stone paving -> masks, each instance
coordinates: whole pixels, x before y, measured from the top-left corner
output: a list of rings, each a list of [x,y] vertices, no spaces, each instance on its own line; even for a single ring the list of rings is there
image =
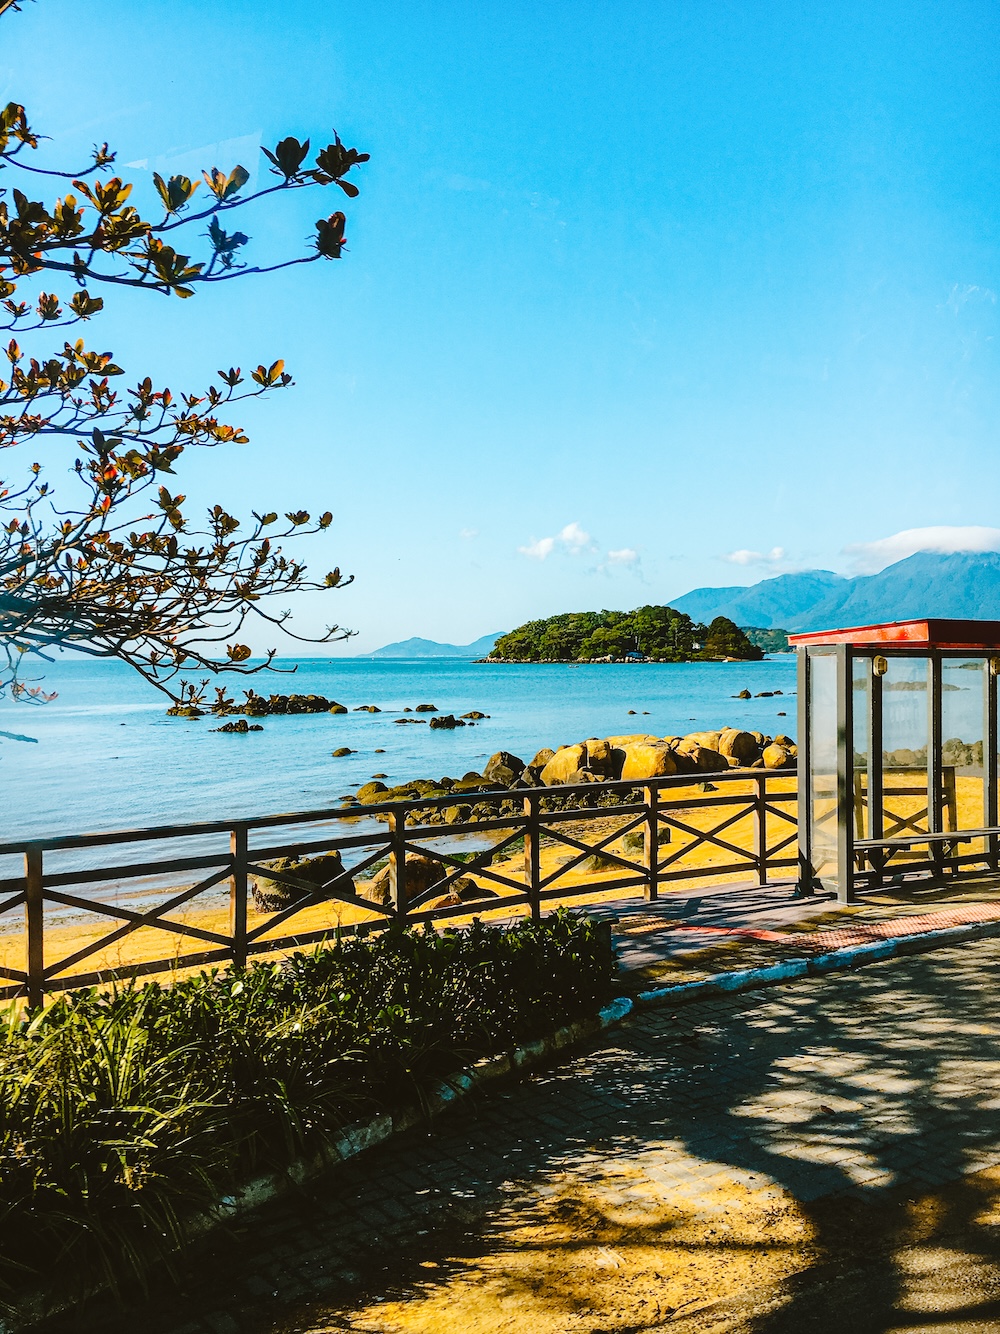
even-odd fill
[[[1000,941],[987,940],[756,993],[642,1013],[554,1068],[470,1101],[430,1127],[407,1133],[195,1248],[176,1277],[158,1283],[150,1299],[116,1313],[106,1301],[51,1324],[52,1333],[265,1334],[274,1331],[396,1331],[400,1309],[414,1314],[413,1329],[502,1329],[514,1332],[736,1329],[715,1312],[719,1295],[769,1291],[792,1272],[850,1247],[865,1209],[912,1209],[918,1195],[1000,1166]],[[914,1299],[902,1263],[878,1242],[851,1261],[869,1266],[874,1315],[854,1313],[854,1330],[912,1328],[890,1323],[889,1314]],[[580,1293],[597,1275],[614,1278],[619,1265],[643,1264],[650,1276],[629,1315]],[[495,1305],[493,1322],[463,1320],[456,1291],[473,1280]],[[776,1316],[752,1324],[753,1333],[833,1327],[795,1321],[796,1302],[809,1300],[792,1290]],[[1000,1225],[981,1223],[982,1194],[972,1203],[948,1206],[983,1234],[982,1253],[1000,1256]],[[984,1324],[930,1325],[935,1329],[999,1329],[1000,1305]],[[638,1294],[631,1268],[617,1286]]]
[[[611,919],[620,963],[632,990],[668,977],[678,969],[710,972],[755,965],[781,955],[824,952],[966,924],[1000,920],[1000,887],[995,880],[973,879],[939,885],[914,880],[901,888],[872,892],[853,905],[840,905],[832,893],[799,897],[795,882],[780,882],[761,887],[748,884],[730,884],[690,893],[672,891],[653,904],[634,900],[600,904],[594,914]]]

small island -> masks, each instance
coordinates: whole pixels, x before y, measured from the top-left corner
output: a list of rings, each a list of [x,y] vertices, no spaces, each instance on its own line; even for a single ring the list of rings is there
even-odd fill
[[[529,622],[500,637],[484,663],[583,662],[587,663],[632,662],[668,663],[729,660],[758,661],[764,657],[764,650],[754,642],[729,618],[718,616],[708,626],[693,622],[689,616],[668,606],[646,605],[629,612],[603,610],[598,612],[567,613]]]

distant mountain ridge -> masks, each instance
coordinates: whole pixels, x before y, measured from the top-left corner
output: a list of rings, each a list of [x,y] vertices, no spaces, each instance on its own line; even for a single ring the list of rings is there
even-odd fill
[[[801,631],[855,626],[923,617],[1000,619],[1000,553],[964,553],[942,554],[919,552],[873,575],[846,578],[829,571],[812,570],[778,576],[747,587],[700,588],[671,601],[669,605],[703,623],[723,615],[740,625]]]
[[[461,646],[433,641],[418,637],[389,644],[371,653],[360,656],[382,659],[400,659],[434,657],[444,657],[468,659],[474,659],[487,656],[496,642],[504,632],[497,633],[483,636],[470,644]]]

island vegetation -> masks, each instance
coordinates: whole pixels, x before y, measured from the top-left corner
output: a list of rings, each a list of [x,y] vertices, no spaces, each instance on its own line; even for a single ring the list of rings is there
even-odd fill
[[[693,622],[689,616],[668,606],[646,605],[629,612],[604,610],[597,612],[566,613],[529,622],[500,637],[486,662],[615,662],[626,661],[675,662],[731,660],[759,661],[765,653],[729,618],[718,616],[708,626]]]
[[[742,626],[741,629],[751,643],[762,649],[766,653],[779,653],[795,651],[790,648],[787,630],[777,628],[767,628],[751,626]]]

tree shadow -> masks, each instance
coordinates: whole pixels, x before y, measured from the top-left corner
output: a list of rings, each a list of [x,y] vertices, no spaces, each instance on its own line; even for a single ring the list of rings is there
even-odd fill
[[[463,1104],[447,1117],[388,1142],[190,1254],[180,1276],[116,1315],[105,1303],[51,1325],[52,1331],[167,1331],[210,1318],[245,1331],[395,1329],[377,1313],[405,1305],[408,1329],[488,1329],[502,1307],[509,1330],[621,1333],[718,1327],[753,1334],[1000,1328],[1000,1169],[1000,1072],[1000,1020],[992,1017],[1000,975],[1000,945],[983,942],[760,992],[639,1015],[558,1066]]]

